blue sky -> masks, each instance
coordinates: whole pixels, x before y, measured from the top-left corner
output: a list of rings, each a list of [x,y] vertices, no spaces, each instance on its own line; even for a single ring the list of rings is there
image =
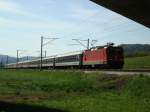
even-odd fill
[[[16,56],[16,49],[25,50],[27,51],[19,55],[22,55],[20,56],[29,55],[35,56],[39,55],[40,43],[40,36],[42,35],[48,38],[61,38],[55,41],[51,44],[44,47],[47,51],[49,56],[50,55],[56,54],[84,49],[82,46],[73,46],[69,45],[75,43],[71,38],[85,39],[89,38],[98,40],[97,45],[103,45],[108,42],[113,42],[117,44],[130,43],[137,43],[150,44],[150,29],[147,28],[137,23],[122,16],[100,6],[87,0],[0,0],[0,54],[7,54],[12,56]]]

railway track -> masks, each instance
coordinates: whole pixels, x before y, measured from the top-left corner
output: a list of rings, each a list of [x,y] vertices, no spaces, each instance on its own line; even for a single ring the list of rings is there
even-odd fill
[[[97,73],[108,74],[113,75],[111,74],[120,75],[143,75],[150,76],[150,70],[115,70],[111,69],[113,70],[84,70],[84,73]]]
[[[138,68],[138,70],[134,69],[128,69],[124,70],[118,69],[120,70],[112,69],[43,69],[43,71],[61,71],[65,72],[72,71],[83,72],[88,74],[89,73],[97,73],[108,74],[112,75],[110,74],[115,75],[113,74],[118,75],[143,75],[150,76],[150,69],[143,69],[139,70]],[[30,70],[36,70],[34,69],[27,69]],[[27,70],[26,68],[25,70]]]
[[[150,76],[150,70],[141,70],[143,69],[139,70],[134,70],[136,69],[132,70],[134,69],[130,70],[132,69],[126,70],[122,70],[108,69],[110,70],[106,69],[100,69],[102,70],[96,69],[56,69],[54,70],[48,70],[51,71],[67,71],[65,72],[69,71],[73,71],[71,70],[77,71],[81,71],[88,74],[89,73],[99,73],[106,74],[115,75],[113,74],[118,75],[143,75]]]
[[[144,69],[139,70],[138,68],[138,70],[134,69],[123,70],[119,69],[120,70],[112,69],[56,69],[54,70],[48,70],[51,71],[66,71],[66,72],[74,70],[75,71],[79,71],[83,72],[87,74],[96,73],[104,74],[113,75],[143,75],[150,76],[150,70],[149,69],[143,70]]]

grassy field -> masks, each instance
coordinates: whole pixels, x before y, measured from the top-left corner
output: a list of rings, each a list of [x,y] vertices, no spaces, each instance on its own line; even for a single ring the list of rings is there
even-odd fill
[[[126,58],[125,60],[125,64],[124,69],[150,69],[150,56],[145,56],[141,57],[134,57]]]
[[[0,72],[0,112],[150,112],[150,78],[145,76],[122,76],[98,74],[99,73],[91,74],[85,74],[81,72],[76,71],[64,72],[50,72],[42,71],[44,72],[36,71],[25,71],[21,70],[19,71],[11,70],[7,71],[2,69]]]

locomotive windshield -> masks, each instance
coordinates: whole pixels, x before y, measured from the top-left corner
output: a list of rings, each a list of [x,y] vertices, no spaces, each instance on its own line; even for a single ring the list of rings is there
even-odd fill
[[[121,47],[108,47],[107,52],[107,57],[109,65],[115,68],[122,68],[124,63],[124,57],[123,48]]]
[[[118,59],[123,58],[123,48],[121,47],[109,47],[107,52],[108,54],[108,58],[111,59],[115,59],[113,58]]]

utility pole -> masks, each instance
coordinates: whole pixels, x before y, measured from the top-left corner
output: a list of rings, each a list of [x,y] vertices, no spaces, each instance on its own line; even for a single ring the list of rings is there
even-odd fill
[[[2,63],[3,65],[2,61],[2,57],[0,63],[0,67],[2,70]]]
[[[17,50],[17,57],[16,68],[18,66],[19,58],[19,50]]]
[[[4,66],[4,60],[2,56],[0,64],[0,68],[3,68]]]
[[[86,40],[75,39],[71,39],[77,42],[78,44],[79,42],[79,46],[80,45],[87,49],[87,50],[90,49],[90,39],[89,38]],[[87,43],[87,45],[86,45],[81,41],[86,41]]]
[[[89,48],[89,40],[85,40],[75,39],[71,39],[77,42],[78,44],[79,42],[79,46],[80,45],[87,49]],[[86,45],[81,41],[87,41],[87,45]]]
[[[27,55],[27,60],[29,60],[29,57]]]
[[[88,37],[87,44],[87,51],[89,49],[90,45],[90,39]]]
[[[41,56],[40,65],[40,70],[42,70],[42,65],[43,61],[42,63],[43,59],[42,61],[43,55],[43,36],[41,36],[41,54],[40,58]]]
[[[47,56],[47,51],[45,49],[45,59]]]
[[[76,45],[80,45],[87,49],[87,50],[90,49],[90,39],[89,38],[86,40],[75,39],[71,39],[77,42],[78,43],[80,44],[73,44]],[[95,42],[96,44],[97,40],[91,40],[91,42]],[[87,43],[87,45],[86,45],[81,41],[86,41]],[[94,43],[91,43],[92,48],[94,45]]]
[[[92,40],[91,45],[93,47],[94,47],[94,43],[95,44],[99,41],[97,40]]]
[[[49,44],[55,40],[60,38],[46,38],[42,36],[41,37],[41,50],[40,63],[40,70],[42,70],[43,60],[43,47],[47,45],[48,44]],[[45,43],[44,42],[44,39],[50,40]],[[46,57],[46,52],[45,55]]]
[[[17,55],[16,66],[17,68],[19,61],[19,53],[21,52],[25,52],[25,50],[17,50]]]
[[[7,54],[6,61],[6,66],[8,64],[9,58]]]

